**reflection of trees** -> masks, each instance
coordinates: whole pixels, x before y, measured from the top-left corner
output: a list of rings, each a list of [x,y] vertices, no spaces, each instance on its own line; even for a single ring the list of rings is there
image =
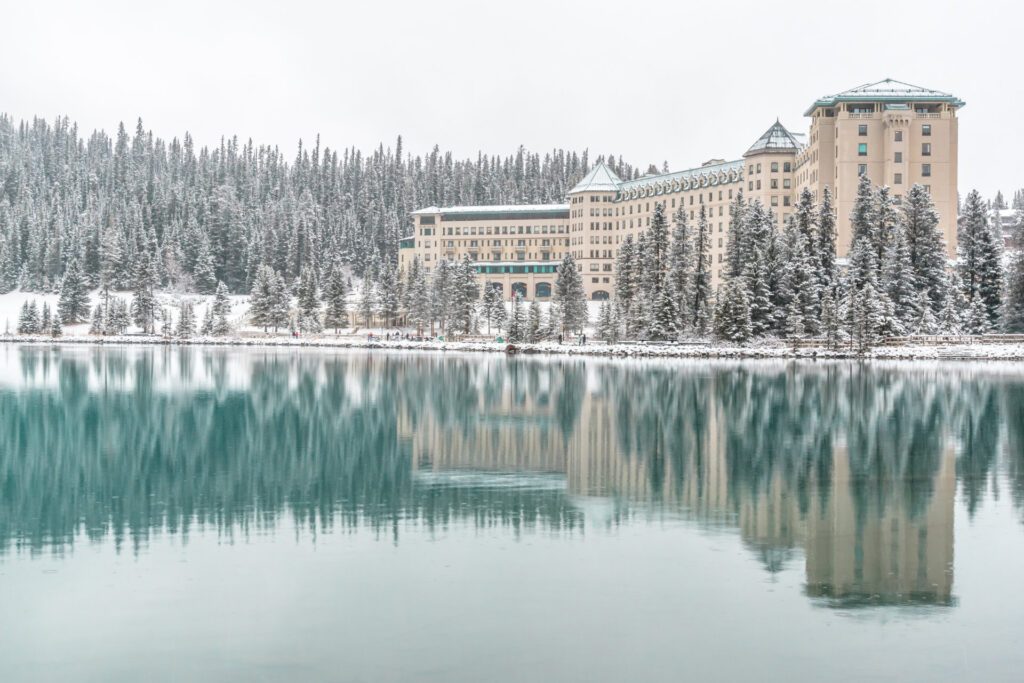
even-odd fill
[[[700,510],[715,507],[734,524],[758,526],[747,538],[770,568],[780,567],[797,541],[793,524],[827,513],[850,517],[854,536],[884,517],[924,526],[944,454],[956,444],[958,476],[970,511],[983,499],[1006,428],[1007,464],[1015,500],[1024,508],[1024,390],[1020,381],[963,370],[920,370],[880,365],[836,364],[614,362],[428,355],[318,354],[191,349],[95,350],[73,353],[24,347],[19,350],[20,389],[0,391],[0,548],[15,541],[34,548],[67,542],[77,533],[139,543],[158,529],[186,535],[193,524],[212,525],[231,534],[273,525],[284,511],[308,526],[357,525],[391,533],[404,520],[435,527],[457,520],[514,527],[578,528],[583,514],[558,488],[445,484],[416,479],[410,437],[430,427],[440,438],[420,445],[419,458],[443,464],[447,436],[469,446],[461,464],[527,443],[544,446],[555,436],[569,454],[549,459],[549,471],[586,459],[588,480],[572,493],[619,495]],[[850,482],[835,483],[837,456],[842,453]],[[850,512],[834,510],[839,494],[850,500]],[[605,428],[609,438],[586,440]],[[519,439],[498,440],[512,430]]]
[[[22,375],[30,382],[59,369],[59,389],[33,388],[0,393],[0,550],[14,541],[32,548],[66,543],[80,531],[95,539],[111,533],[119,546],[128,538],[137,545],[157,530],[186,534],[192,525],[213,525],[231,534],[269,525],[286,509],[305,525],[358,524],[386,530],[405,518],[434,525],[467,518],[486,524],[574,526],[579,516],[560,493],[500,489],[477,491],[453,487],[414,486],[408,444],[399,440],[395,417],[402,402],[416,415],[429,405],[434,418],[466,425],[466,406],[475,405],[476,388],[467,362],[422,363],[392,356],[297,356],[270,354],[250,366],[243,390],[222,389],[238,354],[174,349],[150,350],[134,358],[119,350],[96,351],[85,357],[59,359],[59,353],[27,348],[22,355]],[[201,363],[204,375],[213,380],[209,389],[193,389],[187,384]],[[155,387],[169,382],[183,384],[177,390]]]
[[[1006,448],[1008,477],[1011,490],[1011,496],[1024,518],[1024,384],[1017,384],[1006,385],[1002,392],[1002,407],[1005,414],[1005,423],[1007,427]]]
[[[983,497],[998,454],[1002,417],[998,394],[990,387],[971,385],[964,388],[966,408],[961,418],[959,433],[960,451],[957,463],[957,471],[969,513],[973,516]]]

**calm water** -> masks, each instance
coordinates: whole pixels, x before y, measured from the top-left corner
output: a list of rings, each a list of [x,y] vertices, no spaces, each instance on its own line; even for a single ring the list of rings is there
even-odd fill
[[[39,348],[4,345],[0,358],[0,680],[668,681],[693,680],[1020,681],[1024,664],[1024,368],[1007,365],[888,365],[544,360],[482,356],[250,350]]]

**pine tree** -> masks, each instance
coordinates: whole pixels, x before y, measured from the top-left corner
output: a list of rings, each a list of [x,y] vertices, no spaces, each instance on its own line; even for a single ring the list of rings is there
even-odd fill
[[[51,324],[49,330],[50,335],[55,338],[63,336],[63,330],[60,319],[61,318],[57,315],[52,316]]]
[[[1003,316],[1003,329],[1009,333],[1024,333],[1024,209],[1018,209],[1014,234],[1014,241],[1017,247],[1009,269],[1006,300]]]
[[[382,265],[380,272],[378,294],[380,315],[383,317],[384,327],[392,327],[399,314],[401,306],[400,293],[400,280],[396,269],[388,265]]]
[[[324,296],[326,304],[325,319],[325,326],[334,329],[336,334],[344,327],[348,325],[348,290],[345,278],[340,266],[336,263],[331,266],[324,289]],[[423,271],[417,271],[417,280],[418,286],[423,286],[421,279]],[[414,320],[412,310],[410,310],[410,318]]]
[[[525,340],[526,330],[526,321],[524,315],[521,296],[517,292],[513,297],[512,307],[507,334],[509,343],[520,343]]]
[[[853,209],[850,216],[852,233],[850,249],[850,269],[853,279],[853,284],[857,289],[861,289],[870,282],[873,287],[877,287],[880,266],[879,255],[878,219],[877,198],[867,176],[862,174],[859,181],[858,190]]]
[[[755,247],[752,260],[745,267],[744,285],[748,295],[753,337],[762,337],[770,333],[775,311],[772,300],[772,295],[769,283],[765,257],[760,247]]]
[[[89,298],[86,288],[85,280],[82,274],[76,257],[72,257],[68,265],[61,283],[60,294],[58,305],[58,314],[63,324],[67,325],[79,323],[87,317],[89,308]]]
[[[213,310],[212,305],[207,305],[202,322],[200,326],[200,335],[205,337],[212,336],[213,332],[214,322]]]
[[[112,297],[106,305],[105,316],[105,334],[114,335],[124,335],[131,322],[128,304],[122,297]]]
[[[588,322],[587,307],[582,280],[575,261],[570,252],[566,252],[561,263],[558,267],[553,300],[558,306],[561,316],[561,323],[563,330],[574,331],[582,331]]]
[[[883,306],[872,282],[868,281],[861,290],[851,285],[850,289],[852,301],[852,321],[851,340],[861,354],[870,350],[878,341],[883,323],[884,311]]]
[[[154,261],[152,254],[144,253],[138,258],[134,276],[134,296],[131,306],[131,311],[133,322],[142,329],[143,333],[150,334],[154,332],[157,303],[154,291],[156,280]]]
[[[298,327],[302,332],[317,334],[323,330],[320,314],[320,300],[315,271],[312,266],[307,264],[300,270],[300,278],[297,293]]]
[[[989,333],[992,327],[984,297],[977,294],[969,303],[963,326],[968,334],[973,335],[983,335]]]
[[[712,294],[711,283],[711,228],[707,217],[706,205],[701,204],[697,229],[694,245],[694,265],[692,319],[692,328],[697,336],[702,337],[707,335],[711,321],[711,298]]]
[[[674,299],[677,317],[675,326],[678,334],[687,333],[692,317],[689,305],[693,299],[691,289],[693,269],[691,243],[685,209],[681,205],[674,214],[671,250],[669,258],[668,290]],[[731,210],[742,205],[742,201],[738,201]],[[619,307],[612,311],[614,315]],[[742,192],[738,198],[742,200]]]
[[[499,289],[488,283],[485,288],[483,307],[484,318],[487,324],[487,334],[491,335],[491,328],[501,329],[506,323],[507,315],[504,302]]]
[[[291,296],[284,278],[282,274],[278,273],[274,273],[270,291],[269,324],[273,326],[276,333],[280,327],[284,327],[290,324],[291,316]]]
[[[525,340],[530,343],[537,343],[541,341],[541,313],[539,303],[535,300],[529,305],[526,327]]]
[[[636,245],[632,234],[627,234],[619,248],[615,267],[616,275],[616,300],[625,317],[629,319],[639,284],[638,279]],[[675,225],[678,231],[679,222]],[[683,219],[685,224],[685,214]]]
[[[935,209],[930,196],[923,186],[915,184],[910,189],[903,204],[903,226],[909,254],[913,284],[919,295],[919,299],[923,295],[929,303],[933,313],[938,314],[945,305],[947,280],[946,276],[947,262],[945,241],[939,228],[939,217]]]
[[[169,339],[173,335],[172,315],[169,309],[165,308],[162,308],[160,317],[162,322],[161,329],[161,334],[165,339]],[[90,334],[99,333],[90,328]],[[96,318],[94,314],[94,327],[96,323]]]
[[[105,320],[104,308],[102,304],[97,304],[94,308],[92,313],[89,331],[89,334],[96,335],[101,335],[105,334],[106,325]]]
[[[215,297],[211,306],[212,316],[213,314],[212,334],[216,336],[223,336],[229,334],[231,329],[228,319],[231,307],[227,286],[222,282],[218,282]]]
[[[750,302],[742,278],[736,277],[728,280],[720,290],[714,318],[714,329],[715,335],[718,339],[741,344],[746,342],[751,338],[752,332]]]
[[[815,245],[817,249],[819,264],[818,270],[820,285],[823,291],[828,288],[834,289],[838,283],[838,274],[836,264],[836,221],[831,192],[828,186],[823,189],[821,203],[819,207],[817,222],[817,235]]]
[[[358,303],[359,314],[362,322],[362,326],[367,328],[372,327],[374,313],[377,307],[377,297],[375,284],[367,278],[363,282]]]
[[[826,341],[826,347],[831,350],[838,346],[841,326],[841,320],[837,309],[835,293],[833,287],[827,287],[824,291],[821,300],[821,329]]]
[[[799,297],[793,297],[788,306],[786,312],[785,333],[787,339],[793,340],[802,338],[805,333],[804,315],[800,303]]]
[[[616,306],[615,302],[605,301],[600,306],[597,330],[598,337],[602,340],[610,344],[615,343],[619,340],[619,325],[616,313]]]
[[[908,327],[919,318],[920,294],[916,287],[909,246],[906,239],[904,227],[900,225],[895,227],[885,255],[882,272],[882,288],[894,306],[894,314],[903,327]]]
[[[51,327],[51,311],[48,303],[44,301],[42,307],[39,330],[42,333],[48,332]]]
[[[450,315],[453,329],[459,333],[471,333],[473,323],[476,318],[476,309],[480,294],[475,265],[465,257],[451,268],[451,308]]]
[[[35,300],[24,302],[21,311],[18,321],[17,330],[18,334],[24,334],[31,335],[40,333],[40,323],[39,310]]]
[[[198,293],[207,294],[213,293],[218,282],[209,238],[205,233],[201,233],[198,248],[193,276],[195,289]]]
[[[744,273],[746,262],[746,257],[751,252],[747,233],[748,217],[748,208],[744,202],[743,192],[741,188],[736,193],[734,200],[730,203],[729,210],[730,219],[726,245],[725,259],[726,267],[726,279],[741,277]],[[681,215],[685,225],[685,212],[681,205],[676,215]]]
[[[966,198],[958,232],[958,267],[963,293],[968,302],[968,311],[973,310],[975,298],[981,297],[988,318],[987,329],[999,324],[1003,294],[1002,239],[997,237],[989,224],[987,213],[983,200],[977,190],[972,190]],[[969,329],[981,329],[978,325],[969,324]],[[969,319],[975,314],[971,313]]]
[[[192,301],[184,300],[181,304],[179,317],[175,335],[181,339],[190,339],[195,333],[195,322],[194,305]]]
[[[919,308],[917,318],[913,323],[910,329],[911,333],[916,336],[926,336],[936,334],[939,328],[939,321],[933,313],[930,305],[923,301]]]
[[[434,270],[431,285],[431,332],[432,336],[434,321],[438,321],[443,334],[449,327],[450,308],[453,296],[453,287],[451,265],[446,259],[441,259]]]
[[[960,335],[963,331],[963,317],[967,303],[957,282],[953,281],[949,284],[945,304],[939,316],[939,328],[942,334],[951,335]]]
[[[259,266],[250,294],[249,303],[250,307],[249,311],[251,322],[254,326],[262,327],[266,333],[269,327],[276,324],[273,317],[272,310],[274,303],[274,291],[276,276],[275,271],[268,265]]]

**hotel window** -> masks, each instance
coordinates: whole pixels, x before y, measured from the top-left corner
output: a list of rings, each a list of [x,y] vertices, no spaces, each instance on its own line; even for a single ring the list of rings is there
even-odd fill
[[[770,181],[770,185],[771,189],[778,189],[778,179],[774,178],[773,177]]]
[[[931,186],[929,185],[924,185],[923,187],[926,193],[928,193],[930,196],[931,190]]]
[[[861,176],[866,175],[867,171],[867,165],[865,164],[859,164],[858,167],[858,176]]]
[[[778,172],[779,168],[779,166],[778,162],[771,162],[771,172]]]
[[[902,142],[903,138],[903,132],[902,130],[898,130],[894,132],[894,141],[897,142]]]
[[[922,135],[925,136],[931,136],[931,125],[929,124],[923,124],[922,127]]]
[[[779,202],[778,201],[778,196],[773,195],[771,198],[771,206],[778,206]]]
[[[757,180],[756,183],[756,189],[759,190],[761,189],[761,180]]]
[[[791,189],[791,180],[790,178],[786,178],[784,179],[783,180],[783,188],[786,189]]]
[[[791,162],[784,162],[783,167],[783,171],[787,173],[791,172],[792,167]]]
[[[922,143],[922,156],[931,156],[931,143]]]
[[[758,175],[761,171],[761,165],[759,162],[756,166],[757,171]]]
[[[894,184],[897,185],[901,185],[902,183],[902,174],[900,173],[895,173],[894,176]]]
[[[902,152],[895,152],[894,157],[895,164],[896,163],[902,163],[903,159],[903,155]]]
[[[790,206],[791,204],[791,197],[787,195],[783,197],[783,205],[786,206]]]
[[[867,136],[868,132],[868,128],[867,124],[858,124],[858,136]]]
[[[858,143],[858,156],[867,156],[867,147],[868,149],[867,143]]]
[[[922,177],[931,177],[931,164],[922,164]]]
[[[753,181],[748,181],[748,191],[753,191]]]

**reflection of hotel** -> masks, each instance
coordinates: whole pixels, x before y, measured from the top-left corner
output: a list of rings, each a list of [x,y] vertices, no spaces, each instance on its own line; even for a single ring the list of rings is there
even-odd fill
[[[406,270],[416,256],[429,271],[439,260],[468,258],[475,263],[482,283],[491,283],[509,297],[514,289],[527,299],[549,299],[556,265],[567,251],[579,262],[588,299],[609,298],[614,292],[616,255],[625,236],[636,236],[648,227],[656,204],[663,204],[668,215],[682,209],[694,226],[703,216],[710,227],[714,283],[719,283],[729,224],[729,204],[741,189],[747,201],[758,200],[775,213],[780,226],[793,212],[800,192],[806,187],[819,200],[825,187],[830,187],[835,199],[839,255],[846,255],[851,235],[849,219],[860,175],[867,174],[876,185],[889,185],[897,198],[915,184],[922,184],[931,192],[951,255],[955,254],[957,213],[958,109],[965,104],[951,94],[887,79],[818,99],[804,113],[811,119],[809,136],[794,135],[777,120],[738,159],[712,159],[695,168],[622,180],[605,164],[598,164],[569,192],[564,205],[428,207],[413,212],[413,233],[400,242],[399,261]]]
[[[714,407],[705,433],[687,442],[702,444],[702,457],[675,458],[656,452],[636,452],[622,445],[615,402],[605,394],[598,369],[589,364],[581,403],[567,435],[557,410],[562,368],[539,365],[540,375],[522,383],[509,382],[480,399],[470,419],[440,424],[425,411],[416,416],[399,415],[400,435],[411,442],[414,468],[431,473],[466,472],[504,473],[508,476],[561,473],[569,495],[659,503],[676,509],[702,525],[735,525],[745,544],[761,557],[768,571],[778,571],[799,547],[805,552],[807,595],[829,599],[831,604],[951,604],[953,557],[953,511],[956,476],[953,450],[942,453],[932,492],[922,510],[913,510],[900,481],[888,489],[884,503],[855,501],[848,453],[840,446],[833,450],[827,487],[802,489],[776,467],[764,482],[731,481],[725,444],[726,417],[712,395],[707,405]],[[806,475],[816,482],[817,471]],[[684,471],[675,471],[680,460]]]

